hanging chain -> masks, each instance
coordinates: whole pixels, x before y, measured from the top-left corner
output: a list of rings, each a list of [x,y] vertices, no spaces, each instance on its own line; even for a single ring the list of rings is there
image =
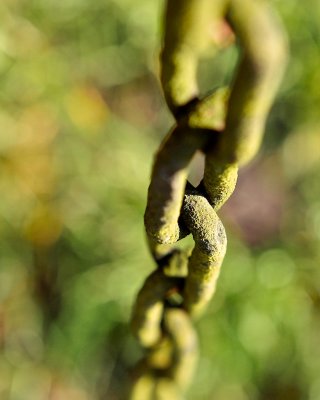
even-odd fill
[[[235,189],[238,168],[251,160],[259,148],[268,114],[281,79],[286,62],[286,37],[279,21],[268,5],[259,0],[167,0],[165,19],[164,47],[161,56],[162,70],[161,79],[166,101],[176,120],[176,125],[162,143],[155,157],[145,215],[145,225],[150,249],[158,268],[150,274],[137,296],[132,315],[132,331],[147,354],[136,367],[131,400],[171,400],[181,399],[192,378],[198,359],[198,343],[193,321],[203,313],[214,292],[227,245],[225,229],[216,212],[227,200]],[[218,43],[224,33],[233,32],[240,43],[241,57],[231,89],[221,88],[200,99],[196,76],[199,57],[212,38]],[[198,149],[205,154],[204,176],[200,184],[195,188],[187,181],[189,163]],[[191,233],[195,243],[193,251],[174,249],[172,245]]]

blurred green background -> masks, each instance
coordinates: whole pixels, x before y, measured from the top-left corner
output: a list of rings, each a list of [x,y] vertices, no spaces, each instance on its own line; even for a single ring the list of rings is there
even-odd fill
[[[158,79],[163,1],[135,0],[2,0],[0,4],[0,230],[1,234],[0,251],[0,398],[14,400],[119,400],[125,398],[131,369],[142,353],[129,331],[128,322],[134,298],[146,275],[155,267],[145,245],[143,218],[153,154],[173,120],[164,104]],[[236,192],[220,214],[228,233],[229,245],[217,291],[207,313],[197,324],[201,347],[201,360],[188,400],[298,399],[320,400],[320,157],[320,4],[318,0],[273,2],[281,15],[290,37],[291,58],[281,89],[269,119],[263,147],[255,161],[242,170]],[[204,91],[229,82],[237,56],[235,48],[227,48],[213,61],[208,53],[199,69],[199,82]]]

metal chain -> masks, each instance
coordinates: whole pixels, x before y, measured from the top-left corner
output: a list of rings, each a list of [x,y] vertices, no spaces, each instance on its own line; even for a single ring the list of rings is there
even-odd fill
[[[192,379],[198,356],[198,340],[192,321],[203,313],[214,292],[227,245],[225,229],[216,212],[228,199],[236,185],[238,167],[249,161],[257,152],[263,133],[266,119],[282,76],[286,59],[286,37],[277,17],[268,5],[259,0],[168,0],[166,5],[164,47],[161,55],[162,67],[161,79],[167,103],[176,119],[176,125],[162,143],[155,157],[145,215],[145,224],[150,250],[157,264],[157,269],[149,275],[138,295],[132,314],[132,331],[147,354],[136,367],[130,400],[180,400]],[[241,49],[241,59],[230,91],[226,88],[218,89],[200,100],[196,76],[197,64],[210,36],[208,32],[221,29],[221,21],[227,21],[239,41]],[[196,189],[187,180],[189,163],[197,150],[201,150],[205,155],[205,167],[203,179]],[[172,245],[191,233],[195,243],[193,251],[173,249]]]

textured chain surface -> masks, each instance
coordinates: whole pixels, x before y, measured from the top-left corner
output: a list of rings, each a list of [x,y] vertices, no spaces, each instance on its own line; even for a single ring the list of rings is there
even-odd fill
[[[248,162],[256,153],[260,144],[268,114],[281,79],[286,61],[286,38],[278,18],[266,3],[256,0],[168,0],[166,6],[164,43],[161,59],[162,66],[161,79],[166,101],[176,120],[176,124],[161,145],[155,157],[145,215],[145,224],[150,250],[158,267],[146,280],[138,295],[133,309],[131,326],[134,334],[145,351],[145,358],[136,366],[131,395],[131,400],[183,399],[184,393],[191,382],[198,358],[198,341],[192,322],[203,313],[214,292],[227,245],[225,229],[216,212],[226,202],[236,186],[238,167]],[[199,57],[212,38],[218,38],[223,25],[231,27],[240,45],[241,55],[231,88],[221,88],[200,99],[196,76]],[[203,179],[196,189],[187,180],[189,163],[198,149],[205,154],[205,166]],[[191,233],[195,244],[192,251],[175,249],[171,246]]]

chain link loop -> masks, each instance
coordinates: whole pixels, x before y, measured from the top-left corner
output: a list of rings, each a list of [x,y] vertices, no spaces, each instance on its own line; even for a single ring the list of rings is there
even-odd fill
[[[156,155],[152,173],[145,216],[145,224],[150,250],[158,266],[156,270],[149,275],[139,293],[133,309],[131,323],[132,331],[142,347],[146,349],[146,357],[137,364],[130,400],[183,399],[183,394],[192,380],[198,356],[197,336],[191,321],[203,313],[214,292],[227,245],[225,229],[216,212],[227,200],[234,190],[237,179],[238,167],[249,161],[256,153],[260,144],[266,120],[284,69],[286,57],[286,38],[280,23],[268,5],[259,0],[168,0],[166,9],[164,47],[161,55],[162,67],[161,81],[167,103],[176,119],[176,125],[164,140]],[[227,20],[239,41],[243,53],[231,89],[223,88],[214,91],[200,100],[196,76],[197,66],[201,53],[209,42],[210,27],[217,29],[220,20]],[[189,163],[198,149],[205,154],[205,166],[203,179],[196,189],[187,180]],[[195,244],[192,251],[173,249],[172,245],[191,233]]]

